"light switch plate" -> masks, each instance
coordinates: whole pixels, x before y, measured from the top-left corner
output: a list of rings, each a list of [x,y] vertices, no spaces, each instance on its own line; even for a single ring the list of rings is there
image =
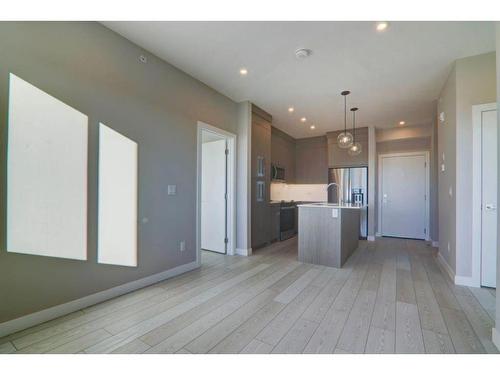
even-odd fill
[[[334,208],[333,210],[332,208],[332,218],[338,218],[338,209]]]
[[[176,195],[176,185],[168,185],[167,190],[167,194],[170,195]]]
[[[439,115],[440,122],[443,123],[444,123],[445,119],[445,113],[443,112],[442,111]]]

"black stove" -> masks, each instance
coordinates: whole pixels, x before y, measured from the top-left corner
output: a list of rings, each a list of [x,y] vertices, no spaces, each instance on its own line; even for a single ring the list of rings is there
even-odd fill
[[[280,241],[293,237],[295,234],[295,227],[296,213],[297,207],[296,202],[292,201],[280,201]]]

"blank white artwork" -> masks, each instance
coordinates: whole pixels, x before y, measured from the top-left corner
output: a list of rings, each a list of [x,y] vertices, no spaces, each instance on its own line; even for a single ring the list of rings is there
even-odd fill
[[[99,172],[98,197],[98,263],[126,266],[137,266],[137,218],[138,144],[100,122],[99,129]]]
[[[9,89],[8,144],[7,179],[7,252],[83,260],[87,260],[87,163],[88,117],[76,110],[13,74],[10,74]]]

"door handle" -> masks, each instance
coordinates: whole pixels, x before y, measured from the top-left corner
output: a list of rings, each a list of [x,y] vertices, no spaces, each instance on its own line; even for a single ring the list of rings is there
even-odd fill
[[[485,206],[485,210],[490,211],[494,211],[496,210],[496,206],[493,204],[486,204]]]

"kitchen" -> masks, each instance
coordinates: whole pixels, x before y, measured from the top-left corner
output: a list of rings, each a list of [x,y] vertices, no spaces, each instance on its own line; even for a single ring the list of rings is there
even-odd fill
[[[286,240],[298,234],[300,239],[299,216],[302,206],[320,202],[341,203],[345,205],[355,205],[359,214],[359,224],[352,231],[357,239],[367,239],[370,221],[368,216],[370,203],[368,185],[369,149],[369,134],[374,129],[361,128],[356,131],[356,140],[360,145],[360,152],[356,155],[348,155],[347,150],[338,147],[337,138],[342,131],[330,132],[323,136],[296,139],[284,132],[272,126],[272,116],[253,104],[252,109],[252,190],[252,249],[256,249],[264,247],[272,242]],[[351,241],[351,253],[357,246],[357,241]]]

